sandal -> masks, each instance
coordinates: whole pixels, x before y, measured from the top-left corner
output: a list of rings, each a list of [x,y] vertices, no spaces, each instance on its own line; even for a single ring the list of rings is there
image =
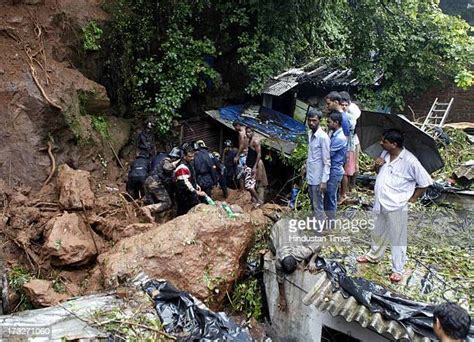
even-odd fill
[[[377,262],[372,261],[365,255],[361,255],[363,256],[358,256],[356,259],[357,262],[360,263],[369,263],[376,264]]]
[[[395,272],[391,274],[389,278],[392,283],[397,283],[401,281],[402,279],[402,275],[399,273]]]

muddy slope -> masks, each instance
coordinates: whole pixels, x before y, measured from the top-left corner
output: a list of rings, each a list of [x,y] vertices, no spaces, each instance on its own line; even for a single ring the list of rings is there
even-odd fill
[[[48,142],[57,165],[63,163],[99,174],[108,174],[114,179],[118,172],[109,166],[116,166],[110,143],[117,152],[128,141],[129,127],[127,123],[108,114],[109,100],[104,87],[87,78],[74,66],[82,59],[83,65],[87,65],[89,56],[80,49],[81,27],[91,20],[100,21],[106,20],[106,15],[94,1],[36,1],[0,1],[0,115],[0,178],[12,185],[26,185],[38,190],[51,172],[52,160],[48,153]],[[94,120],[99,116],[106,118],[112,139],[105,141],[94,127]]]

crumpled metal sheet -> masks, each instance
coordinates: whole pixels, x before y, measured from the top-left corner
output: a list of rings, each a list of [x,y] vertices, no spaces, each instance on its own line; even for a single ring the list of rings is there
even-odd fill
[[[317,280],[312,290],[304,297],[303,301],[305,305],[314,305],[319,311],[328,311],[333,317],[341,316],[348,322],[358,322],[363,328],[370,328],[382,335],[388,335],[395,340],[400,341],[429,342],[429,338],[420,335],[416,333],[409,327],[405,327],[397,321],[384,319],[380,313],[371,313],[367,307],[358,303],[354,297],[344,298],[341,292],[334,288],[325,271],[321,271],[317,276]]]
[[[25,311],[9,315],[0,316],[0,341],[15,341],[24,340],[20,335],[13,336],[11,328],[32,328],[36,327],[50,330],[49,336],[33,336],[29,335],[28,341],[57,341],[81,339],[100,340],[106,340],[109,334],[99,330],[87,323],[92,314],[96,311],[106,312],[123,304],[124,302],[112,294],[102,294],[76,298],[55,306],[41,309]]]
[[[469,181],[474,179],[474,160],[471,160],[458,167],[454,172],[455,176],[459,179],[460,178],[465,178]]]

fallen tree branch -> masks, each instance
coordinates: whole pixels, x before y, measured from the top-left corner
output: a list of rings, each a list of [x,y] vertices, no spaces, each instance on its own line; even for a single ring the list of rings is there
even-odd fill
[[[108,142],[109,146],[111,149],[115,157],[119,164],[122,169],[126,169],[125,168],[117,154],[115,150],[109,140]]]
[[[52,146],[50,140],[48,143],[48,154],[51,160],[51,169],[48,177],[43,184],[43,186],[46,186],[49,182],[53,176],[56,168],[56,164],[54,156],[52,152]]]

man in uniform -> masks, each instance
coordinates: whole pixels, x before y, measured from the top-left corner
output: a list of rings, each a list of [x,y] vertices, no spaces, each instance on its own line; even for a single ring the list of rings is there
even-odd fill
[[[214,163],[212,158],[203,140],[198,140],[195,145],[196,152],[195,153],[193,163],[196,175],[196,182],[205,193],[211,198],[212,187],[217,183],[216,174],[214,168]]]
[[[156,148],[152,119],[148,120],[144,129],[139,133],[137,146],[138,148],[138,155],[139,155],[145,158],[153,158],[156,154]]]
[[[127,191],[133,199],[138,199],[142,197],[145,193],[144,185],[149,171],[149,159],[140,155],[138,155],[134,162],[131,165],[126,186]]]
[[[167,210],[171,207],[173,202],[172,198],[173,194],[171,189],[172,185],[172,174],[178,163],[179,163],[181,154],[179,148],[174,147],[166,157],[161,160],[145,181],[145,186],[146,202],[148,205],[142,208],[143,211],[147,217],[153,221],[153,214]]]

